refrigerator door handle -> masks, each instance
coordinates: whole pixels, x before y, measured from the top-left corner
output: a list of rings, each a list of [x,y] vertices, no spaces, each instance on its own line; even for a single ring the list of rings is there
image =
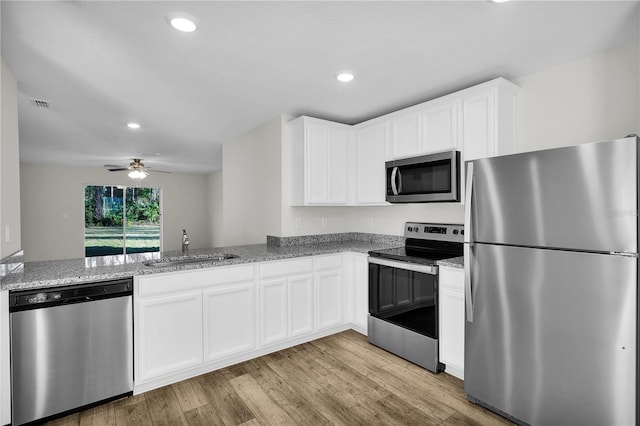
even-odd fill
[[[465,232],[464,243],[472,243],[473,232],[471,219],[472,207],[473,186],[474,170],[474,164],[470,162],[471,163],[467,163],[466,179],[465,198],[465,212],[464,216],[465,228]]]
[[[474,174],[474,163],[467,163],[465,198],[465,226],[464,249],[464,264],[465,286],[465,295],[466,321],[473,322],[473,309],[472,288],[471,265],[473,262],[472,257],[473,253],[472,249],[473,245],[472,235],[473,237],[472,219],[471,215],[472,211],[473,182]]]
[[[465,243],[464,246],[464,264],[465,286],[464,290],[465,294],[466,321],[472,323],[473,321],[473,300],[472,296],[471,265],[473,261],[472,258],[473,253],[471,244]]]

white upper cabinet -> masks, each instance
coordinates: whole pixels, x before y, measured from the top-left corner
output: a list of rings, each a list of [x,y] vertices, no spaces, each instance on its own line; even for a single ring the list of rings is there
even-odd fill
[[[392,119],[391,123],[392,133],[392,151],[391,155],[393,159],[403,158],[417,155],[422,152],[421,112],[414,112],[409,114],[403,115],[396,118]]]
[[[366,124],[359,126],[356,131],[355,168],[355,185],[354,204],[359,205],[367,205],[386,204],[386,175],[385,166],[389,128],[389,123],[385,122],[377,122],[371,125]]]
[[[444,102],[436,100],[428,103],[428,105],[422,113],[422,139],[421,152],[425,153],[442,151],[455,149],[459,149],[458,136],[460,100],[445,100]]]
[[[348,153],[350,126],[303,116],[289,123],[291,139],[292,165],[292,205],[346,205],[348,201],[348,168],[349,162]]]
[[[462,139],[460,147],[465,161],[481,158],[510,154],[515,152],[515,130],[516,96],[519,88],[506,80],[500,78],[471,88],[463,91],[461,114]]]
[[[503,77],[352,126],[302,116],[289,123],[292,146],[292,205],[385,205],[386,185],[385,161],[451,150],[461,150],[461,162],[480,158],[510,154],[515,151],[515,128],[516,98],[519,88]],[[464,169],[461,174],[461,198],[464,203]]]

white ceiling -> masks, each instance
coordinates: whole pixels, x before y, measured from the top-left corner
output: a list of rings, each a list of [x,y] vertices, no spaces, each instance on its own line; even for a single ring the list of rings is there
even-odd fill
[[[221,167],[221,144],[281,114],[308,115],[353,124],[499,76],[515,78],[639,39],[639,3],[635,1],[544,1],[495,4],[487,1],[336,2],[92,1],[3,2],[0,7],[2,55],[19,83],[20,159],[25,162],[101,167],[105,164],[127,164],[130,158],[142,156],[146,164],[159,169],[181,172],[209,172]],[[178,33],[167,24],[168,14],[185,12],[196,18],[200,27],[193,33]],[[352,70],[357,78],[348,85],[334,80],[337,71]],[[30,98],[50,101],[50,109],[34,108]],[[134,132],[124,125],[129,121],[138,121],[143,127]]]

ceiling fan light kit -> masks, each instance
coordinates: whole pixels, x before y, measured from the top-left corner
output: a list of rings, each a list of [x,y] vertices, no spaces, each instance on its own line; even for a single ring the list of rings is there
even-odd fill
[[[144,179],[147,175],[147,173],[141,170],[133,170],[128,173],[129,178],[136,179]]]
[[[108,165],[104,165],[108,170],[112,172],[121,171],[129,171],[128,176],[133,179],[143,179],[150,174],[149,172],[150,168],[145,167],[144,163],[142,163],[142,160],[138,158],[134,158],[132,162],[127,166]],[[172,172],[153,169],[153,172],[166,173],[170,173]]]

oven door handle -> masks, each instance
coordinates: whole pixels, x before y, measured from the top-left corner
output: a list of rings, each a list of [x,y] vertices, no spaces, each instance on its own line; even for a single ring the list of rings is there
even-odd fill
[[[433,275],[437,275],[438,271],[438,267],[436,266],[411,263],[398,261],[394,261],[370,256],[368,259],[369,263],[378,265],[391,267],[399,269],[412,271],[422,273]]]

